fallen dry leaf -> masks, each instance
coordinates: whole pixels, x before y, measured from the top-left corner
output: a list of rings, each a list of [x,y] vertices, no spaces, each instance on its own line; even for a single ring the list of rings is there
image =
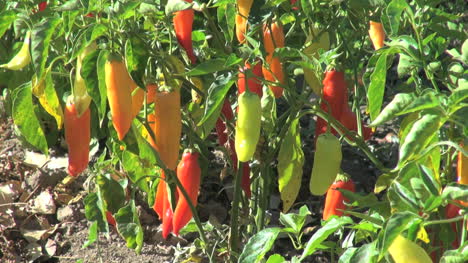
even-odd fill
[[[45,245],[45,249],[48,255],[50,256],[54,256],[57,250],[57,244],[54,240],[50,239],[48,239],[47,243]]]
[[[28,211],[32,213],[43,214],[55,214],[56,210],[56,205],[52,194],[49,190],[45,190],[34,199],[29,202],[28,203]]]

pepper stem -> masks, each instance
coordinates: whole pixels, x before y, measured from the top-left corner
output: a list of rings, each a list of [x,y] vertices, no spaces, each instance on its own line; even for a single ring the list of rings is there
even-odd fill
[[[231,219],[230,226],[231,224],[229,241],[230,255],[231,262],[237,262],[235,260],[239,253],[239,230],[240,232],[239,225],[239,208],[241,193],[241,182],[242,174],[244,163],[238,161],[238,168],[235,179],[234,192],[233,202],[231,212]]]

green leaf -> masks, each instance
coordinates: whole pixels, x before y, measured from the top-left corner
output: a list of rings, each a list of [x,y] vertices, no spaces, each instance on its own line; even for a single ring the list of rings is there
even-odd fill
[[[433,196],[438,196],[441,188],[441,186],[435,176],[432,170],[426,166],[422,165],[419,165],[421,178],[423,181],[426,187],[430,192]]]
[[[291,207],[296,199],[300,189],[303,174],[304,154],[302,148],[300,134],[299,118],[296,118],[291,124],[281,144],[278,156],[278,169],[279,179],[278,177],[280,195],[283,202],[283,212],[287,212]]]
[[[352,218],[345,216],[337,218],[336,217],[329,220],[316,232],[313,235],[308,241],[303,253],[301,256],[300,260],[304,260],[308,256],[313,254],[317,249],[322,242],[327,239],[329,235],[337,231],[337,229],[349,224],[353,224]]]
[[[155,4],[149,3],[143,3],[145,2],[141,3],[139,9],[139,13],[146,15],[152,15],[159,12],[158,8]]]
[[[280,215],[280,221],[285,227],[293,229],[295,234],[299,235],[301,231],[307,217],[307,216],[311,214],[306,205],[305,205],[300,208],[300,209],[298,214],[294,213],[283,214],[282,212]]]
[[[395,177],[395,175],[393,174],[382,174],[377,178],[377,182],[375,183],[374,192],[375,193],[377,194],[388,188],[392,183]]]
[[[405,230],[409,228],[415,221],[420,219],[416,214],[409,212],[397,212],[392,215],[388,220],[386,225],[384,229],[380,232],[377,245],[379,252],[379,261],[387,251],[389,247],[397,236]]]
[[[404,202],[408,205],[414,210],[416,211],[420,208],[419,206],[416,198],[411,191],[401,184],[398,182],[396,180],[392,186],[395,190],[395,191],[403,202]]]
[[[144,235],[142,227],[140,223],[134,200],[132,199],[129,204],[119,209],[119,210],[114,216],[117,223],[117,229],[119,233],[126,241],[127,247],[134,249],[139,254],[142,248]]]
[[[412,125],[412,126],[404,140],[401,144],[399,154],[399,162],[398,167],[401,167],[406,161],[411,159],[415,155],[419,154],[427,145],[432,139],[436,135],[439,128],[444,122],[441,121],[441,117],[439,115],[431,113],[426,113]]]
[[[223,32],[225,38],[229,43],[233,40],[235,24],[235,17],[237,12],[235,3],[233,2],[229,2],[218,6],[217,11],[217,20],[222,32]],[[218,4],[219,2],[215,3]]]
[[[453,183],[455,182],[448,184],[444,189],[442,193],[442,197],[445,199],[452,200],[460,200],[464,202],[468,202],[468,185]]]
[[[99,91],[99,102],[95,101],[98,110],[100,122],[100,126],[102,126],[103,121],[105,117],[107,104],[107,90],[105,82],[105,64],[107,60],[109,55],[109,51],[105,50],[101,50],[98,57],[96,66],[98,83]],[[86,62],[86,58],[83,63],[84,65]],[[83,65],[83,69],[87,67]],[[85,80],[86,81],[86,77],[83,76]]]
[[[88,235],[88,240],[83,244],[82,248],[85,248],[92,244],[96,241],[97,241],[98,237],[98,223],[97,221],[93,221],[90,226],[89,228]]]
[[[133,79],[139,87],[144,87],[143,78],[144,77],[150,55],[147,47],[141,38],[133,35],[129,37],[126,42],[125,47],[125,59],[127,67]]]
[[[401,121],[400,125],[400,129],[399,133],[400,143],[404,141],[413,126],[414,123],[418,120],[419,116],[419,114],[417,113],[412,113],[408,115]]]
[[[189,76],[194,76],[205,75],[210,73],[222,71],[226,69],[225,62],[226,64],[226,59],[217,58],[216,59],[212,59],[204,62],[198,65],[187,73],[186,75]]]
[[[381,109],[384,93],[386,79],[387,65],[387,52],[381,54],[376,64],[374,71],[370,77],[370,83],[367,94],[368,100],[368,109],[371,119],[374,120],[376,119]]]
[[[455,89],[452,93],[448,99],[448,104],[451,109],[456,109],[461,105],[459,104],[467,99],[468,99],[468,87],[460,87],[456,89]],[[454,110],[450,110],[450,112],[454,112]]]
[[[135,15],[135,10],[137,10],[138,6],[140,3],[140,1],[128,1],[126,2],[118,1],[114,3],[113,10],[115,13],[117,18],[123,20],[127,19]]]
[[[424,211],[428,213],[432,212],[438,208],[443,202],[443,198],[440,196],[430,196],[424,203]]]
[[[351,263],[372,262],[377,262],[378,251],[376,248],[376,241],[369,243],[361,246],[356,250],[349,262]]]
[[[129,151],[126,151],[122,153],[121,161],[124,168],[130,180],[134,183],[138,182],[138,187],[142,190],[148,193],[149,189],[148,184],[146,180],[141,178],[146,175],[156,175],[155,166],[149,166],[149,163],[145,160],[141,159],[138,155],[134,154]]]
[[[53,10],[59,12],[68,11],[72,11],[80,9],[83,7],[81,4],[80,0],[70,0],[55,8],[53,8]]]
[[[396,94],[392,101],[386,106],[369,126],[374,127],[393,119],[399,113],[409,105],[415,98],[415,97],[414,93],[400,93]]]
[[[460,253],[460,251],[456,250],[447,250],[449,251],[445,251],[439,262],[440,263],[465,263],[467,258],[466,253]]]
[[[356,252],[358,248],[354,247],[348,247],[344,252],[339,258],[338,263],[350,263],[351,261],[351,259]]]
[[[353,206],[366,207],[371,207],[380,202],[377,198],[374,193],[370,193],[366,195],[362,195],[358,193],[356,193],[343,189],[338,189],[345,197],[349,199],[349,203]]]
[[[211,128],[209,131],[213,128],[217,118],[221,109],[222,104],[229,90],[234,83],[234,81],[230,75],[226,75],[223,77],[218,79],[217,81],[213,82],[208,91],[207,99],[206,99],[204,116],[197,125],[198,126],[202,125],[209,120],[213,122]]]
[[[386,30],[384,31],[388,32],[389,37],[390,36],[394,36],[398,34],[400,23],[401,20],[402,22],[401,16],[402,12],[408,7],[408,4],[403,0],[392,0],[388,5],[382,17]],[[388,28],[389,30],[386,29]]]
[[[85,214],[86,218],[90,221],[93,221],[97,223],[97,229],[98,231],[107,233],[109,232],[108,225],[106,222],[105,211],[105,205],[102,200],[99,191],[97,192],[89,193],[84,199],[85,210]]]
[[[252,236],[249,240],[245,246],[239,258],[238,263],[254,263],[261,262],[265,255],[272,247],[278,235],[282,230],[279,228],[267,228]]]
[[[397,72],[399,77],[403,77],[406,75],[410,74],[413,70],[421,67],[421,64],[417,61],[415,60],[411,57],[401,52],[399,62],[397,68]]]
[[[17,126],[21,133],[30,144],[41,151],[48,156],[48,147],[45,135],[40,123],[35,113],[34,108],[32,101],[32,93],[31,82],[29,82],[19,87],[18,87],[13,97],[12,113],[12,117],[15,125]]]
[[[11,10],[6,10],[2,12],[0,12],[0,38],[3,36],[6,31],[15,20],[16,18],[17,13],[15,11]]]
[[[87,28],[80,37],[77,43],[73,48],[73,52],[71,56],[69,61],[73,60],[80,54],[91,44],[98,38],[102,36],[107,33],[109,29],[104,25],[102,24],[93,24]]]
[[[268,259],[266,263],[281,263],[286,262],[285,258],[278,254],[275,254],[271,255]]]
[[[404,109],[397,113],[397,115],[401,115],[414,112],[416,111],[420,111],[424,109],[428,109],[433,108],[439,106],[439,99],[436,97],[435,92],[428,92],[423,95],[412,100],[410,104],[405,107]]]
[[[44,70],[49,56],[49,48],[52,37],[57,32],[57,28],[61,22],[61,19],[55,17],[51,17],[45,19],[39,23],[35,25],[32,31],[31,38],[31,55],[35,71],[37,76],[42,76]]]
[[[193,3],[191,3],[181,0],[169,0],[165,6],[165,11],[167,16],[169,16],[173,13],[179,11],[188,9],[192,7]]]
[[[120,183],[111,178],[112,177],[108,174],[104,175],[98,175],[96,178],[96,184],[99,186],[101,195],[104,200],[106,204],[107,211],[109,211],[113,214],[115,213],[124,205],[126,196],[126,191],[127,181],[122,179]]]

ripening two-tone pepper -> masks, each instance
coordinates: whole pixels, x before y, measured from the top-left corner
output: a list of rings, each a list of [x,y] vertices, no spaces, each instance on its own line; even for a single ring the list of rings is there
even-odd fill
[[[285,83],[285,78],[282,64],[279,57],[273,55],[275,48],[281,48],[285,46],[285,39],[284,35],[283,28],[278,22],[273,22],[271,25],[264,24],[263,29],[263,40],[264,46],[266,53],[265,63],[263,66],[262,70],[265,80],[272,82],[278,82],[282,85],[286,84]],[[273,93],[276,98],[281,97],[283,93],[283,89],[281,86],[271,85],[267,85]]]
[[[175,12],[173,19],[173,23],[176,37],[180,45],[185,49],[186,53],[192,64],[196,64],[196,57],[193,51],[192,34],[192,30],[194,18],[194,11],[191,7],[190,9],[183,10]],[[194,0],[185,0],[186,2],[190,3]]]
[[[154,146],[160,157],[168,169],[175,171],[176,170],[179,154],[180,140],[182,128],[180,98],[180,89],[177,87],[170,91],[156,91],[154,98],[154,117],[153,132],[155,136]],[[158,186],[153,208],[163,223],[163,237],[166,238],[173,228],[172,223],[172,216],[173,212],[169,202],[166,182],[164,180],[166,175],[161,171],[161,179]]]
[[[182,128],[180,96],[180,90],[174,89],[171,91],[158,91],[155,96],[154,101],[154,125],[155,147],[161,159],[167,167],[172,170],[176,169],[179,156],[179,151]]]
[[[247,162],[253,158],[260,135],[261,117],[261,102],[260,97],[256,94],[246,90],[246,91],[238,96],[238,116],[235,131],[235,146],[238,160],[242,162]]]
[[[73,89],[73,93],[74,103],[79,115],[88,109],[91,102],[91,98],[88,93],[86,84],[81,74],[82,65],[84,58],[97,49],[97,43],[93,42],[85,48],[82,53],[78,54],[77,61],[76,71]]]
[[[237,0],[237,5],[238,13],[237,13],[235,18],[236,30],[236,36],[238,40],[241,44],[245,42],[245,34],[247,30],[247,22],[251,7],[253,3],[253,0]]]
[[[113,126],[116,130],[119,140],[123,140],[123,139],[131,126],[132,118],[132,103],[131,88],[128,84],[128,72],[122,59],[118,55],[110,54],[105,66],[105,78],[107,93],[112,119]]]
[[[381,23],[373,21],[370,21],[369,24],[369,35],[375,49],[376,51],[384,46],[385,32],[383,27]]]
[[[327,220],[332,215],[342,216],[343,212],[346,208],[345,202],[349,201],[338,189],[343,189],[348,190],[355,193],[355,185],[351,178],[343,176],[338,176],[334,183],[330,186],[327,192],[326,196],[324,209],[323,214],[323,220]]]
[[[314,195],[321,195],[325,194],[336,178],[340,169],[342,157],[341,146],[340,141],[332,134],[328,132],[320,135],[317,140],[315,153],[309,188],[311,193]]]
[[[177,167],[177,177],[190,198],[191,203],[195,206],[197,205],[197,199],[200,186],[201,174],[201,170],[198,161],[199,153],[189,150],[183,154],[182,158]],[[178,235],[180,230],[189,222],[193,215],[189,205],[185,197],[182,193],[181,189],[177,188],[178,195],[178,199],[173,216],[172,225],[174,235]]]
[[[19,70],[23,68],[28,65],[31,61],[31,57],[29,47],[30,47],[31,37],[31,33],[32,32],[28,31],[27,32],[24,39],[23,44],[20,50],[8,63],[0,65],[0,68],[3,68],[11,70]]]
[[[68,146],[68,173],[72,176],[77,176],[87,168],[89,160],[90,129],[90,111],[88,107],[80,117],[73,102],[73,98],[71,96],[67,99],[64,117],[65,135],[65,139]]]

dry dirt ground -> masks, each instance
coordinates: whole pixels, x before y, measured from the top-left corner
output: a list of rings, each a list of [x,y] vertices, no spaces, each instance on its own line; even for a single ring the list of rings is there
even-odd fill
[[[11,120],[1,115],[0,128],[0,262],[141,262],[172,262],[176,242],[181,240],[170,239],[164,242],[158,230],[158,223],[155,214],[140,207],[141,215],[145,230],[145,244],[139,256],[134,251],[126,247],[124,240],[112,229],[109,239],[102,235],[98,242],[86,248],[81,248],[88,238],[88,223],[84,215],[83,199],[85,192],[82,186],[83,178],[70,183],[65,171],[66,159],[62,156],[54,156],[53,152],[48,163],[41,167],[36,164],[41,163],[44,156],[30,151],[21,146],[20,141],[15,137]]]

